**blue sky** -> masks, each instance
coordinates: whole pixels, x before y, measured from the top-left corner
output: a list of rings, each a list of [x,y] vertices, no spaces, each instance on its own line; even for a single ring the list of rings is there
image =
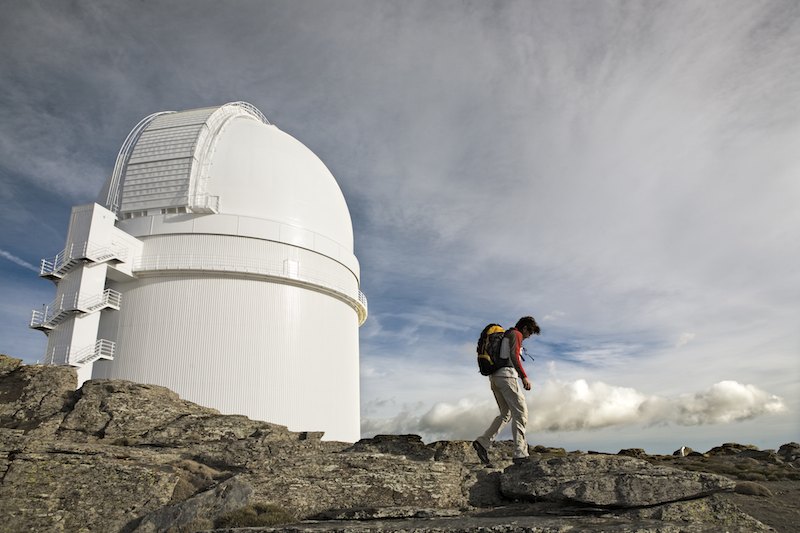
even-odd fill
[[[55,255],[63,245],[71,206],[94,201],[128,132],[143,117],[155,111],[188,109],[242,100],[255,104],[273,123],[311,148],[333,172],[349,203],[370,317],[361,330],[362,433],[414,432],[427,439],[474,438],[490,422],[495,410],[486,381],[475,371],[474,338],[486,322],[512,323],[530,313],[542,324],[543,336],[527,341],[534,389],[530,394],[529,442],[606,452],[634,446],[667,453],[684,445],[703,450],[729,440],[771,448],[800,439],[800,144],[800,6],[796,2],[428,1],[172,1],[3,1],[0,23],[0,228],[0,351],[34,363],[44,351],[45,336],[26,327],[30,310],[53,299],[53,286],[36,275],[39,259]]]

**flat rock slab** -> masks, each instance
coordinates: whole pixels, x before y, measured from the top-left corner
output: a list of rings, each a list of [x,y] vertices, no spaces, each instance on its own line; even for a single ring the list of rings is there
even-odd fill
[[[506,498],[534,501],[566,502],[601,507],[643,507],[697,498],[723,491],[733,491],[736,482],[722,476],[700,472],[692,472],[666,467],[652,465],[644,460],[623,456],[588,455],[551,458],[511,466],[501,474],[500,491]]]
[[[461,464],[410,459],[404,456],[351,452],[320,455],[313,460],[301,457],[285,457],[277,461],[270,460],[260,464],[253,462],[243,477],[254,487],[253,501],[268,501],[281,506],[298,516],[315,515],[337,509],[391,508],[402,507],[422,509],[446,509],[467,507],[468,503],[462,484],[467,472]]]

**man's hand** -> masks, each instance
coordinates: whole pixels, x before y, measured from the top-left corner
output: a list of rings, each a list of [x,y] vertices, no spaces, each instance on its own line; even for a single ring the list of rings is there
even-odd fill
[[[522,381],[524,389],[529,391],[530,389],[531,391],[532,387],[530,380],[527,377],[522,379]]]

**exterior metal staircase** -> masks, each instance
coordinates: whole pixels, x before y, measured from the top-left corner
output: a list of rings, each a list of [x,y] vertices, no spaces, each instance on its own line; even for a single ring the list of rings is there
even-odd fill
[[[70,364],[85,365],[91,363],[99,359],[113,360],[115,349],[115,342],[105,339],[98,339],[95,344],[86,347],[70,355]]]
[[[78,300],[77,295],[67,300],[64,295],[43,307],[42,310],[33,310],[29,327],[46,333],[72,315],[77,314],[88,314],[109,308],[119,310],[121,302],[121,293],[112,289],[105,289],[102,293]]]
[[[40,267],[40,276],[48,279],[55,280],[60,279],[76,265],[83,262],[90,262],[99,263],[109,261],[125,261],[127,253],[123,248],[112,246],[103,246],[94,244],[90,242],[86,242],[81,245],[72,244],[51,259],[42,259]]]

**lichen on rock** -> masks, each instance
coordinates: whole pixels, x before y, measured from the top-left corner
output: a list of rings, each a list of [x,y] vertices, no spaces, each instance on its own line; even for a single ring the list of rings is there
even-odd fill
[[[76,392],[76,372],[68,367],[27,365],[0,355],[0,515],[4,517],[0,531],[85,531],[131,532],[208,530],[219,525],[221,532],[237,523],[253,523],[262,531],[376,531],[643,531],[767,531],[766,527],[717,495],[738,486],[729,476],[694,470],[713,467],[725,474],[731,469],[741,476],[795,470],[800,445],[790,443],[773,452],[728,443],[707,457],[650,457],[634,447],[618,455],[567,453],[562,448],[532,447],[530,463],[511,465],[511,442],[502,442],[493,448],[495,468],[483,468],[468,441],[441,441],[426,445],[418,435],[383,435],[349,443],[323,441],[319,432],[292,432],[283,426],[226,414],[185,401],[166,388],[115,380],[88,381]],[[269,520],[296,520],[291,526],[267,527]],[[740,482],[740,494],[755,490]]]

